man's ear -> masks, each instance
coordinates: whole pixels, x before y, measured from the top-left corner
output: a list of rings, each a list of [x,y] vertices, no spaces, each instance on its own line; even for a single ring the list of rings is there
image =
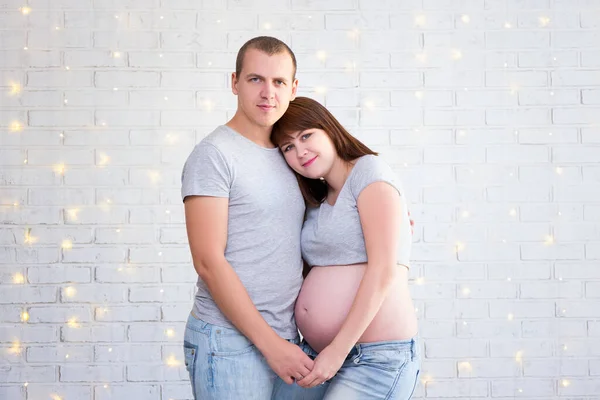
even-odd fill
[[[292,84],[292,95],[290,100],[292,101],[295,100],[297,93],[298,83],[298,79],[295,79]]]
[[[238,80],[235,72],[234,71],[231,75],[231,86],[233,94],[236,95],[238,94],[237,84]]]

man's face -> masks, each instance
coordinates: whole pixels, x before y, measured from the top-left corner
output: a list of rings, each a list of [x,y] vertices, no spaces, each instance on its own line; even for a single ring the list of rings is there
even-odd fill
[[[269,129],[286,111],[290,102],[295,98],[298,81],[293,79],[294,67],[290,55],[286,52],[277,53],[271,56],[257,49],[249,49],[244,56],[243,66],[239,77],[232,75],[232,92],[238,96],[238,110],[243,112],[250,123]]]

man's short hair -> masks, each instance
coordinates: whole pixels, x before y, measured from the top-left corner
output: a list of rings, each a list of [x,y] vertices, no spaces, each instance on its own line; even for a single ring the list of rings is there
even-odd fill
[[[292,79],[295,79],[297,64],[295,56],[292,50],[282,41],[276,38],[268,36],[259,36],[249,40],[242,46],[238,52],[236,60],[236,78],[239,79],[246,51],[250,49],[256,49],[265,53],[270,56],[284,52],[287,52],[291,57],[293,64],[293,72]]]

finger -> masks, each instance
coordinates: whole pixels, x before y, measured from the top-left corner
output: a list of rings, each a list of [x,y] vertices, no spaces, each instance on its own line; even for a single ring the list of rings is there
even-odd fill
[[[312,388],[320,385],[326,381],[326,379],[322,378],[320,378],[315,380],[307,387]]]
[[[305,354],[304,355],[301,363],[307,368],[310,370],[312,370],[314,365],[314,360],[309,357]]]
[[[308,368],[304,366],[301,366],[297,371],[297,373],[302,377],[299,379],[303,379],[303,377],[305,377],[310,374],[311,370]]]
[[[285,383],[289,385],[293,383],[295,381],[291,378],[293,377],[287,376],[280,376],[280,377]]]
[[[297,382],[299,386],[307,388],[314,387],[313,383],[321,378],[317,373],[311,372],[310,374],[303,379],[301,381]]]

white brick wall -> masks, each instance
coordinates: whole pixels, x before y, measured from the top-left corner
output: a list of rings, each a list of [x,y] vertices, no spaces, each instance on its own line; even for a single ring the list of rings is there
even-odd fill
[[[228,88],[238,47],[251,37],[267,33],[289,42],[299,61],[300,93],[323,101],[355,135],[381,153],[401,175],[416,223],[412,288],[425,344],[422,380],[414,398],[433,400],[479,398],[600,400],[600,36],[600,2],[596,0],[254,0],[0,0],[0,399],[29,400],[52,398],[92,400],[121,399],[191,399],[180,346],[185,319],[193,300],[195,276],[187,246],[179,191],[181,164],[195,143],[233,115],[236,103]]]

